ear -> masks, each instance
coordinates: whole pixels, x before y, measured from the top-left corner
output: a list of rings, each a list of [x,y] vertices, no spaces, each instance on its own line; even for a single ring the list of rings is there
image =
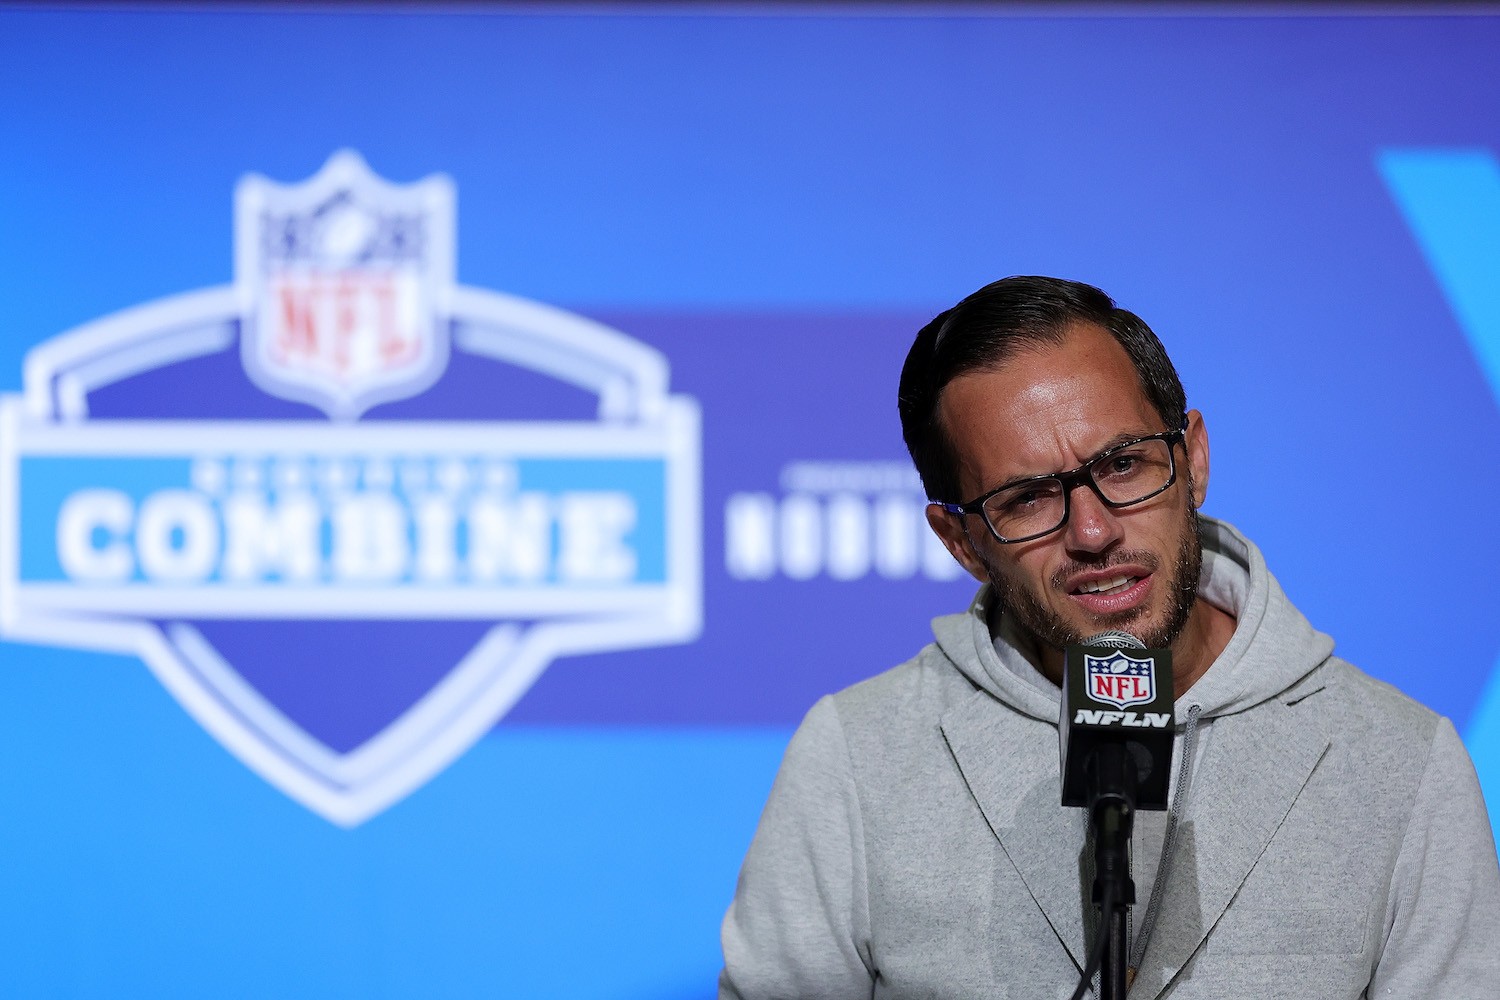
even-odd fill
[[[953,515],[936,503],[926,506],[926,517],[929,525],[955,559],[981,584],[989,579],[985,566],[975,550],[963,523],[964,515]]]
[[[1205,501],[1209,481],[1210,463],[1209,442],[1201,412],[1195,409],[1188,412],[1184,442],[1193,482],[1193,506],[1195,510],[1201,507]]]

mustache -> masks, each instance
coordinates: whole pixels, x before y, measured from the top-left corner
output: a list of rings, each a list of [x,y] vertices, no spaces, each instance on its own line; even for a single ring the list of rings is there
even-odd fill
[[[1154,553],[1146,550],[1114,551],[1102,554],[1098,559],[1089,561],[1073,560],[1056,570],[1049,581],[1052,588],[1058,591],[1065,590],[1067,582],[1071,577],[1083,572],[1105,570],[1118,566],[1130,565],[1143,567],[1153,574],[1158,570],[1160,561]]]

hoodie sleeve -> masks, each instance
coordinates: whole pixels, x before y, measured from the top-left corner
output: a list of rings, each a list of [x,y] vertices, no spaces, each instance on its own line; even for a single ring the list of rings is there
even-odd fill
[[[766,1000],[870,998],[874,982],[869,961],[866,879],[860,809],[846,743],[834,703],[826,696],[811,709],[788,747],[739,877],[736,893],[721,929],[725,963],[719,984],[720,1000]]]
[[[1492,833],[1474,768],[1451,722],[1444,718],[1437,728],[1393,874],[1387,906],[1387,936],[1367,994],[1372,998],[1433,998],[1460,1000],[1493,998],[1500,973],[1500,871]]]

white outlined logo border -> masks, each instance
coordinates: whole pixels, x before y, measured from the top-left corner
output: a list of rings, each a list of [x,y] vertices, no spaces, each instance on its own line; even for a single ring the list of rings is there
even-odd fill
[[[0,397],[0,607],[0,639],[138,656],[195,720],[248,767],[293,799],[335,824],[354,827],[399,801],[440,772],[485,735],[556,657],[691,642],[702,626],[700,423],[695,400],[666,392],[668,366],[660,353],[604,325],[542,303],[468,286],[453,287],[454,349],[549,374],[598,395],[600,420],[584,424],[443,424],[451,431],[541,434],[546,443],[598,453],[615,445],[625,453],[644,449],[666,457],[666,582],[655,597],[624,603],[589,620],[543,621],[528,627],[500,620],[435,687],[378,735],[348,754],[337,754],[312,738],[240,678],[191,625],[179,623],[160,628],[148,621],[62,610],[30,612],[17,600],[20,582],[19,458],[33,440],[66,450],[69,436],[102,430],[109,422],[88,420],[88,394],[94,389],[157,367],[235,347],[240,292],[233,284],[172,296],[106,316],[37,345],[24,362],[23,394]],[[331,425],[288,421],[288,432],[363,431],[362,425]],[[131,421],[122,449],[140,448],[146,421]],[[381,422],[381,430],[398,435],[416,425]],[[191,434],[195,421],[162,423]]]

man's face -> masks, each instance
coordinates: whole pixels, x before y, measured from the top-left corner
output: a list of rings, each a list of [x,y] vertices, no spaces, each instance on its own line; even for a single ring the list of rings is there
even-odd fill
[[[992,582],[1003,607],[1046,644],[1059,647],[1110,628],[1129,631],[1153,647],[1169,646],[1184,627],[1195,598],[1201,554],[1194,510],[1202,501],[1208,478],[1208,448],[1200,414],[1192,411],[1184,444],[1174,448],[1178,478],[1169,490],[1138,505],[1112,510],[1085,486],[1072,491],[1069,521],[1056,532],[1024,543],[997,543],[978,515],[958,517],[930,507],[928,518],[951,552],[976,578]],[[1018,351],[996,370],[971,372],[949,383],[940,398],[940,416],[956,458],[962,503],[1019,478],[1072,470],[1124,440],[1167,431],[1141,388],[1128,354],[1104,329],[1080,325],[1059,345],[1042,345]]]

